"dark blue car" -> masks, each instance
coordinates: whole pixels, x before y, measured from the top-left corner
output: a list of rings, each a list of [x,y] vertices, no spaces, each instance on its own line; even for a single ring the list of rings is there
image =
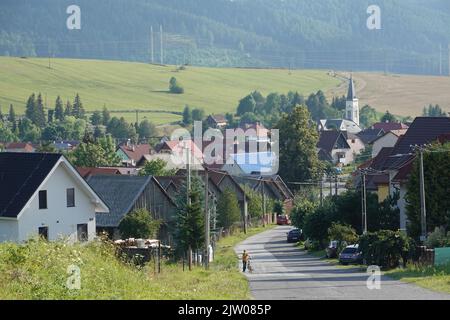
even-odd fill
[[[301,240],[302,236],[302,231],[298,229],[293,229],[287,233],[287,242],[290,243],[298,242]]]

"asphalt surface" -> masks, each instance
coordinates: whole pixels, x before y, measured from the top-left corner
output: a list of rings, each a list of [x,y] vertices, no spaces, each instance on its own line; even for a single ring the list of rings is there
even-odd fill
[[[243,250],[247,250],[252,258],[253,273],[246,273],[249,282],[252,295],[255,299],[262,300],[315,300],[319,299],[330,300],[430,300],[443,299],[450,300],[450,295],[427,290],[413,284],[409,284],[381,276],[381,289],[368,289],[367,282],[369,275],[356,268],[340,268],[320,259],[309,255],[292,244],[286,243],[286,234],[292,227],[278,227],[249,238],[234,248],[239,256]]]

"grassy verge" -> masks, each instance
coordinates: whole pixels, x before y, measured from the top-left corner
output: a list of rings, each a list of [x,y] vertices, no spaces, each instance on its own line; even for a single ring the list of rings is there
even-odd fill
[[[413,283],[419,286],[436,291],[450,293],[450,263],[449,265],[434,267],[420,267],[411,265],[406,268],[402,269],[396,269],[385,272],[385,274],[394,279],[399,280],[410,283]]]
[[[110,245],[98,242],[82,245],[67,245],[63,243],[48,243],[40,241],[31,241],[27,245],[5,244],[0,244],[0,300],[9,299],[230,299],[234,300],[251,298],[247,280],[240,273],[237,267],[238,260],[233,250],[234,245],[248,237],[268,229],[256,228],[250,230],[246,235],[239,233],[221,240],[217,245],[214,262],[208,271],[196,266],[191,272],[187,271],[183,272],[181,264],[162,264],[162,274],[154,274],[154,267],[152,263],[142,268],[121,262],[114,256],[114,248]],[[69,290],[66,285],[70,276],[67,272],[70,265],[78,266],[80,271],[81,290]]]

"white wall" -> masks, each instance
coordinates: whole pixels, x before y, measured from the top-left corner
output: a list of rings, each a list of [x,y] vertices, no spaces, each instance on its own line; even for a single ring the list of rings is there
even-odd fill
[[[20,217],[18,225],[18,241],[24,241],[38,234],[38,228],[44,226],[48,226],[49,240],[57,240],[63,238],[67,238],[72,242],[77,241],[77,224],[88,224],[88,236],[91,241],[96,235],[95,231],[96,227],[95,220],[95,205],[79,183],[69,172],[64,164],[60,164],[56,169],[53,174],[39,190],[47,190],[47,199],[48,209],[40,210],[38,196],[35,197]],[[66,197],[66,189],[75,187],[75,207],[67,208]]]
[[[398,140],[397,136],[390,132],[381,137],[373,143],[372,156],[372,158],[374,158],[378,155],[382,148],[390,147],[394,147]]]
[[[332,153],[332,157],[335,164],[339,163],[339,159],[338,154],[341,153],[345,153],[345,159],[341,160],[343,164],[343,165],[347,165],[353,162],[354,160],[354,155],[352,150],[350,149],[333,149]]]
[[[364,144],[359,138],[354,138],[356,139],[347,139],[347,142],[351,148],[353,153],[357,155],[361,154],[361,152],[365,149],[365,145]],[[351,142],[354,141],[356,142]]]
[[[17,220],[4,219],[0,219],[0,242],[12,242],[17,241],[18,237],[18,225]]]

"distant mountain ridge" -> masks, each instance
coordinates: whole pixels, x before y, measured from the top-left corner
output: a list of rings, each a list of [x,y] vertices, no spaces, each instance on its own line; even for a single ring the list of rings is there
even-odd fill
[[[362,0],[193,0],[2,0],[0,4],[0,55],[111,59],[138,61],[150,61],[150,25],[154,30],[154,62],[160,62],[159,25],[163,25],[164,37],[164,63],[177,64],[186,63],[209,66],[318,68],[348,70],[379,70],[388,72],[437,74],[449,72],[448,45],[450,41],[450,2],[446,0],[376,0],[381,9],[382,30],[370,31],[366,28],[367,9],[374,1]],[[81,7],[82,29],[69,31],[66,27],[66,8],[73,3]]]

